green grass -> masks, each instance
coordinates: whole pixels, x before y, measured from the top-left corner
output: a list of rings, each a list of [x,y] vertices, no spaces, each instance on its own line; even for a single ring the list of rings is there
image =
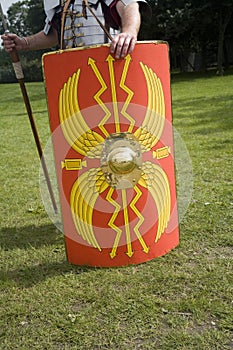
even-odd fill
[[[174,125],[185,142],[192,160],[194,189],[192,200],[180,227],[180,246],[165,256],[137,266],[111,269],[99,269],[69,265],[66,260],[63,236],[49,220],[43,206],[40,195],[38,179],[39,161],[18,85],[0,85],[0,112],[1,128],[0,218],[0,264],[0,349],[49,349],[60,350],[93,349],[129,350],[133,349],[184,350],[221,350],[233,348],[232,288],[233,282],[232,270],[233,186],[232,176],[233,126],[233,75],[227,75],[221,78],[210,74],[205,76],[192,74],[172,76],[173,111]],[[27,84],[38,129],[44,146],[49,135],[43,83]]]

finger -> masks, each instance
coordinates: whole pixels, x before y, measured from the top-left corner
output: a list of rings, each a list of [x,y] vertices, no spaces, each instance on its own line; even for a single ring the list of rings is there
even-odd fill
[[[8,33],[10,34],[4,34],[1,36],[2,40],[10,40],[8,39],[13,40],[14,40],[14,39],[16,36],[16,34],[12,34]]]
[[[5,47],[9,47],[10,48],[15,46],[15,42],[12,40],[6,40],[4,41],[3,42],[3,43]]]
[[[115,58],[125,57],[128,54],[132,53],[132,52],[134,49],[136,41],[136,37],[129,34],[124,33],[120,33],[119,35],[115,37],[111,43],[110,48],[110,52],[115,55]]]
[[[113,39],[115,40],[112,40],[110,46],[110,50],[111,54],[114,54],[116,49],[117,43],[117,39]]]
[[[125,57],[128,54],[132,53],[133,50],[135,45],[136,40],[132,37],[128,36],[130,37],[126,37],[123,45],[121,51],[121,57]]]
[[[128,44],[129,44],[127,36],[124,34],[120,34],[116,39],[115,43],[114,44],[114,49],[115,57],[117,58],[124,57],[125,53],[127,50]]]
[[[135,47],[136,41],[135,37],[134,39],[133,37],[130,42],[130,45],[129,45],[127,54],[131,54],[133,51]]]
[[[10,40],[4,40],[2,43],[2,44],[4,47],[4,48],[7,52],[12,51],[13,48],[15,48],[15,44],[14,41]]]

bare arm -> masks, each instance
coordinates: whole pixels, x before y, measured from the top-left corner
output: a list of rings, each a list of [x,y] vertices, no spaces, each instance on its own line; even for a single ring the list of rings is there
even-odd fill
[[[137,38],[138,33],[140,28],[141,20],[139,9],[139,6],[137,2],[130,4],[126,6],[121,0],[117,2],[117,10],[121,18],[122,26],[120,34],[115,37],[111,43],[110,48],[110,52],[114,54],[116,58],[124,57],[132,52],[134,48]]]
[[[48,48],[55,46],[57,43],[57,34],[56,29],[52,28],[49,33],[48,35],[45,35],[43,31],[37,33],[30,36],[24,38],[20,37],[15,34],[9,34],[5,35],[5,34],[1,36],[5,49],[7,52],[11,52],[14,47],[17,51],[24,50],[36,50]]]
[[[133,51],[136,41],[141,22],[141,19],[139,10],[139,6],[137,2],[132,3],[126,6],[121,0],[118,0],[116,7],[121,19],[122,26],[121,33],[115,37],[111,43],[110,48],[110,52],[115,55],[116,58],[122,58],[129,54]],[[49,48],[56,45],[58,43],[57,34],[56,30],[52,27],[48,35],[45,35],[43,31],[27,37],[22,39],[15,34],[2,35],[3,44],[7,52],[11,52],[14,47],[17,50],[35,50]]]

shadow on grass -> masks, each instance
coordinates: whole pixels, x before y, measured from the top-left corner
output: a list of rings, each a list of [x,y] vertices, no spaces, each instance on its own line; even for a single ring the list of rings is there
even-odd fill
[[[71,265],[67,260],[65,254],[65,244],[63,234],[56,229],[53,225],[47,225],[43,226],[37,227],[32,226],[17,228],[2,229],[0,232],[0,240],[2,249],[7,255],[7,252],[20,249],[25,256],[25,263],[20,264],[17,269],[4,269],[0,270],[0,281],[4,284],[15,283],[18,287],[27,288],[37,284],[51,277],[72,273],[79,274],[93,270],[93,268],[82,266]],[[39,250],[43,247],[47,247],[48,249],[49,257]],[[29,259],[28,251],[32,252]],[[26,262],[28,266],[24,266]]]
[[[40,226],[38,227],[32,225],[24,227],[18,227],[4,228],[0,230],[0,244],[3,250],[7,251],[15,249],[15,248],[24,249],[31,247],[35,248],[39,248],[40,246],[49,245],[55,244],[58,239],[63,237],[61,233],[57,230],[55,226],[51,224],[51,225]]]
[[[32,265],[29,267],[25,267],[23,266],[13,270],[5,271],[0,271],[0,280],[2,285],[11,283],[15,284],[20,288],[29,288],[42,282],[50,278],[53,278],[57,276],[68,275],[72,273],[77,275],[91,271],[95,268],[84,266],[78,266],[72,265],[66,260],[65,260],[61,262],[56,262],[37,264]]]
[[[18,114],[15,110],[11,113],[10,117],[19,117],[23,116],[27,117],[27,113],[26,108],[24,112],[18,112]],[[49,112],[45,109],[43,110],[33,110],[32,112],[34,117],[35,116],[38,114],[46,114]],[[4,118],[9,117],[9,113],[7,112],[6,114],[2,113],[1,112],[0,119],[1,117]],[[23,104],[23,101],[22,102]]]

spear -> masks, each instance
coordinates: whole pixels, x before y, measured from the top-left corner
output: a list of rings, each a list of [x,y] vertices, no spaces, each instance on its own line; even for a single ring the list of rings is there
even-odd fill
[[[16,49],[13,49],[9,54],[14,69],[15,75],[18,81],[23,97],[28,116],[36,145],[39,156],[42,166],[47,185],[52,203],[55,213],[58,211],[52,187],[44,157],[39,137],[34,119],[32,112],[32,110],[29,99],[24,81],[24,76],[20,60]],[[0,5],[0,15],[2,20],[2,24],[6,35],[9,34],[9,30],[8,30],[6,21],[3,12],[1,2]]]

